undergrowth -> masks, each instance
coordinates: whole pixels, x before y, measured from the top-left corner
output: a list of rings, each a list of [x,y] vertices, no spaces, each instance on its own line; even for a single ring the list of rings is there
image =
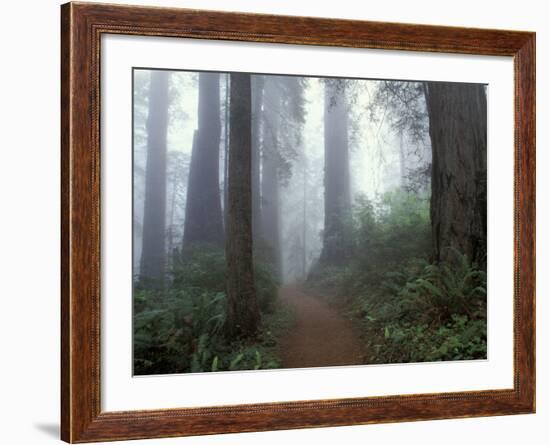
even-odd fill
[[[486,332],[486,274],[469,264],[466,257],[457,253],[457,260],[453,265],[445,264],[434,265],[420,260],[399,271],[387,273],[385,279],[377,289],[365,289],[365,293],[357,295],[352,311],[356,317],[360,318],[366,331],[365,340],[370,351],[369,362],[374,363],[412,362],[479,359],[486,358],[487,347]]]
[[[309,281],[310,285],[330,296],[330,301],[343,305],[362,327],[367,363],[390,363],[482,359],[487,357],[486,274],[459,252],[453,249],[453,263],[430,263],[431,240],[428,198],[399,191],[384,195],[377,202],[362,198],[356,204],[351,236],[354,240],[353,259],[344,265],[320,265]]]
[[[195,372],[207,372],[279,368],[280,364],[277,354],[277,339],[281,331],[287,328],[291,321],[289,314],[276,302],[277,283],[267,266],[259,264],[255,266],[256,287],[262,314],[262,326],[257,338],[228,342],[223,333],[226,303],[224,290],[225,262],[223,254],[218,251],[205,249],[196,249],[174,262],[173,283],[161,290],[136,286],[134,293],[134,375],[144,375]]]

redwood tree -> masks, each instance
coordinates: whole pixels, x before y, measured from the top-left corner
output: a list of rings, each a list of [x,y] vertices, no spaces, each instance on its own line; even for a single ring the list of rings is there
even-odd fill
[[[183,242],[183,250],[197,243],[223,247],[223,224],[219,178],[220,141],[221,131],[219,73],[199,73],[199,79],[198,129],[195,136],[193,145],[187,194]]]
[[[280,186],[279,182],[280,152],[281,96],[280,88],[275,77],[266,78],[265,92],[264,131],[262,154],[261,208],[261,236],[263,241],[269,248],[269,258],[275,274],[279,275],[281,270],[280,241],[280,229],[279,194]]]
[[[230,85],[230,135],[228,175],[228,203],[225,250],[227,267],[226,278],[227,309],[226,320],[226,331],[230,337],[247,337],[255,335],[259,327],[260,315],[254,282],[252,221],[251,158],[252,154],[251,115],[251,80],[249,74],[232,73]]]
[[[253,236],[255,241],[259,239],[261,223],[261,192],[260,167],[261,161],[262,125],[262,113],[264,90],[264,76],[260,75],[254,75],[251,77],[252,123],[252,218]]]
[[[156,70],[151,72],[151,77],[149,99],[149,110],[146,124],[147,132],[147,156],[146,167],[142,251],[140,263],[140,282],[155,286],[162,286],[164,278],[166,257],[165,250],[166,178],[166,167],[168,112],[169,100],[168,94],[169,72]]]
[[[323,245],[320,262],[324,264],[342,264],[348,254],[349,246],[346,234],[346,226],[351,214],[351,205],[348,140],[348,104],[346,98],[346,84],[344,79],[326,79],[325,84],[324,137],[325,155],[324,190],[325,216],[325,222],[323,234]]]
[[[486,177],[487,155],[487,107],[485,86],[480,84],[430,82],[425,85],[425,93],[429,119],[429,129],[432,147],[431,212],[432,232],[434,255],[435,261],[452,260],[454,256],[452,249],[457,250],[482,267],[486,266],[487,243],[486,238],[487,228]]]

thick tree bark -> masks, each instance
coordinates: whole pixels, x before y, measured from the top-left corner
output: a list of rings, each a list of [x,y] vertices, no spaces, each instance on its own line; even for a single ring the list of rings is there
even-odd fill
[[[279,174],[280,157],[279,148],[279,136],[281,116],[281,96],[274,79],[268,79],[265,88],[265,108],[264,112],[265,120],[262,156],[261,206],[261,214],[262,222],[261,235],[263,240],[270,249],[270,257],[275,275],[279,276],[281,272],[280,235],[280,212],[279,191],[280,187]]]
[[[259,239],[261,224],[261,184],[260,173],[261,151],[261,121],[263,99],[264,83],[264,77],[260,75],[255,75],[251,77],[252,99],[252,218],[253,238],[255,241]]]
[[[324,141],[325,149],[324,195],[325,211],[325,223],[323,235],[323,247],[320,259],[321,263],[326,264],[338,265],[344,263],[349,253],[349,246],[346,227],[351,214],[351,203],[348,142],[348,106],[345,94],[345,82],[337,80],[330,80],[325,83]]]
[[[147,129],[147,153],[145,187],[144,217],[143,226],[142,251],[140,265],[140,280],[144,284],[156,287],[163,286],[166,256],[165,251],[166,185],[166,167],[168,112],[169,100],[168,95],[169,73],[164,71],[152,71],[151,76],[149,103],[149,111],[146,125]]]
[[[226,329],[229,336],[234,338],[253,336],[257,332],[260,319],[259,307],[257,301],[254,280],[252,226],[251,158],[252,153],[251,140],[251,83],[249,74],[231,73],[229,170],[228,185],[228,208],[225,246],[227,267],[226,282],[227,304]]]
[[[487,156],[487,107],[485,85],[431,82],[426,84],[426,100],[430,124],[430,133],[432,149],[432,181],[431,214],[434,257],[436,261],[451,261],[456,257],[451,249],[456,249],[483,268],[486,267],[487,242],[486,238],[487,212],[486,196],[487,192],[486,176]]]
[[[219,74],[213,73],[199,73],[199,84],[198,129],[191,159],[187,195],[183,242],[184,252],[188,247],[198,244],[207,244],[223,248],[223,225],[219,177],[220,141],[221,131]]]

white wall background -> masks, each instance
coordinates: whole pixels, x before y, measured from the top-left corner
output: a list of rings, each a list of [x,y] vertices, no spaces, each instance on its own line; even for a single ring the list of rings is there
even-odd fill
[[[59,0],[28,0],[23,2],[7,2],[2,6],[0,85],[0,307],[0,443],[40,445],[57,441],[59,408]],[[550,175],[544,174],[544,167],[550,163],[549,144],[550,131],[545,123],[550,119],[550,89],[546,80],[550,61],[550,33],[545,2],[533,0],[481,2],[477,0],[448,3],[434,0],[361,2],[354,0],[324,1],[316,0],[183,0],[134,0],[130,3],[197,8],[434,24],[531,30],[537,32],[538,122],[538,302],[537,307],[538,367],[537,415],[454,420],[189,438],[154,440],[147,443],[202,444],[228,444],[331,443],[362,444],[366,443],[455,444],[490,442],[506,445],[525,441],[536,445],[548,443],[550,415],[550,371],[548,342],[550,338],[550,306],[545,297],[550,291],[550,274],[544,272],[550,267],[550,234],[543,225],[550,212],[550,204],[544,193],[550,186]]]

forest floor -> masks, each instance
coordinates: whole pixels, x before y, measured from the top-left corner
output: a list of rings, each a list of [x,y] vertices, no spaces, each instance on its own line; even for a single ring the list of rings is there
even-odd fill
[[[338,313],[337,309],[333,308],[321,298],[307,293],[293,286],[282,286],[279,291],[279,300],[292,311],[295,321],[293,328],[288,332],[281,342],[280,354],[282,358],[284,368],[293,368],[363,364],[363,353],[360,340],[352,321]]]

